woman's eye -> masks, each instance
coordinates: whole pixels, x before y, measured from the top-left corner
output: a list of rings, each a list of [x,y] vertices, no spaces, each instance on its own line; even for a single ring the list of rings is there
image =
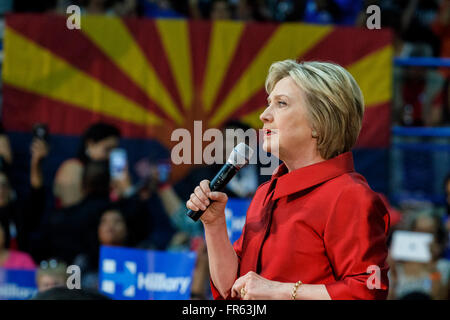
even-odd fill
[[[286,106],[287,104],[287,103],[283,101],[280,101],[278,102],[280,106]]]

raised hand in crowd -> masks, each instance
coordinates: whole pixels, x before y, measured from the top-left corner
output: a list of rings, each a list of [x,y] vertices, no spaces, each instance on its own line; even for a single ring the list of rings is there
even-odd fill
[[[41,164],[43,159],[48,156],[49,150],[49,146],[47,142],[41,139],[34,138],[31,144],[30,149],[31,154],[30,167],[30,183],[33,188],[39,188],[43,186],[43,174]]]
[[[12,153],[8,136],[1,131],[0,132],[0,157],[7,165],[11,165],[13,157],[12,158]]]

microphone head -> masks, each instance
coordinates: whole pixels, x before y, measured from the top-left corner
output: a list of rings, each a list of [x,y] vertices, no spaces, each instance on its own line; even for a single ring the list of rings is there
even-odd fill
[[[250,160],[253,154],[254,150],[244,143],[239,143],[233,150],[230,155],[227,162],[231,164],[237,168],[240,169],[249,163]]]

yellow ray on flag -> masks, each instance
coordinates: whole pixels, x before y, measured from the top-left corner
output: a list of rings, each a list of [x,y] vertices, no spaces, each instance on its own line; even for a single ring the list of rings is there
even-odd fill
[[[163,85],[154,69],[150,64],[142,51],[124,24],[121,19],[102,16],[87,16],[83,18],[83,25],[81,30],[126,74],[154,101],[158,104],[162,111],[168,115],[178,124],[182,124],[183,118],[176,106],[169,93]]]
[[[5,28],[5,52],[14,52],[14,54],[5,54],[3,69],[3,82],[24,90],[92,111],[140,125],[156,125],[162,123],[162,119],[106,86],[94,78],[74,67],[48,50],[35,43],[11,29]]]
[[[217,21],[212,24],[211,38],[207,62],[202,98],[205,111],[210,111],[213,103],[230,63],[240,39],[245,24],[241,22],[225,21]]]
[[[279,26],[268,42],[250,65],[243,73],[241,77],[210,120],[210,126],[216,126],[224,120],[244,102],[260,89],[264,86],[265,79],[269,68],[272,63],[276,61],[288,59],[295,59],[301,56],[333,30],[333,26],[322,26],[308,25],[296,23],[287,23]]]
[[[191,51],[190,47],[187,21],[179,19],[174,20],[170,19],[157,19],[156,23],[168,61],[175,79],[175,80],[184,108],[189,109],[191,105],[193,97],[192,73],[191,58]]]
[[[354,77],[363,92],[365,106],[368,107],[385,102],[390,101],[392,96],[392,69],[393,47],[389,45],[369,54],[356,62],[346,67],[346,68]]]

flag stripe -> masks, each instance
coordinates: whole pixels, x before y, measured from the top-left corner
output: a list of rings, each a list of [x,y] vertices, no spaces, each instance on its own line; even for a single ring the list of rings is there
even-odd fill
[[[193,88],[192,84],[193,80],[191,66],[190,40],[188,34],[187,21],[179,19],[174,20],[170,19],[156,19],[156,25],[172,71],[183,105],[184,109],[190,109],[193,97]]]
[[[154,20],[132,19],[127,19],[123,21],[132,37],[133,37],[136,44],[139,48],[154,71],[162,85],[167,91],[176,107],[181,114],[183,114],[181,98],[174,80],[169,63]],[[159,107],[164,109],[164,104]]]
[[[365,105],[370,109],[370,106],[380,104],[390,100],[392,96],[392,70],[393,48],[392,46],[386,46],[378,50],[347,66],[347,70],[352,74],[363,92]]]
[[[148,94],[151,99],[158,103],[162,110],[166,112],[176,123],[182,124],[182,116],[174,102],[153,68],[149,63],[124,24],[120,19],[106,17],[104,16],[87,16],[82,20],[83,26],[82,31],[131,78]],[[110,32],[103,32],[107,30]]]
[[[3,68],[3,79],[4,83],[45,96],[73,104],[86,109],[91,110],[138,124],[161,124],[161,119],[143,108],[112,90],[94,78],[69,64],[46,49],[32,42],[10,28],[5,29],[5,49],[8,53],[10,48],[15,48],[14,55],[6,53]],[[29,63],[37,60],[41,63]]]
[[[112,89],[162,118],[169,120],[170,119],[147,95],[142,89],[138,86],[102,52],[79,30],[70,30],[65,27],[66,20],[62,17],[34,15],[14,15],[8,18],[6,25],[18,33],[47,49],[76,68],[81,70],[98,80]],[[36,28],[36,25],[40,25],[43,29],[52,30],[52,32],[42,32],[42,28]],[[35,63],[32,59],[28,63]]]
[[[205,79],[207,86],[204,87],[203,94],[203,103],[204,109],[207,113],[212,108],[212,104],[216,96],[225,75],[229,67],[231,59],[234,56],[239,39],[240,40],[245,24],[240,22],[226,21],[217,21],[212,24],[211,41],[209,49]]]
[[[69,135],[81,135],[86,128],[95,121],[104,121],[114,125],[120,129],[123,136],[130,137],[142,137],[146,136],[150,137],[155,135],[155,127],[140,125],[90,110],[81,109],[77,106],[27,91],[22,90],[4,83],[3,90],[4,101],[3,110],[3,121],[6,130],[31,132],[32,127],[34,123],[44,123],[48,124],[50,133],[64,134]],[[23,117],[23,113],[27,113],[27,117]],[[21,112],[17,112],[20,108]]]
[[[202,96],[202,92],[207,61],[208,57],[208,53],[210,45],[211,23],[207,21],[198,20],[194,20],[189,23],[189,32],[191,49],[193,71],[194,85],[194,89],[195,93],[194,95],[198,100]],[[196,103],[200,103],[200,101],[196,101]]]

